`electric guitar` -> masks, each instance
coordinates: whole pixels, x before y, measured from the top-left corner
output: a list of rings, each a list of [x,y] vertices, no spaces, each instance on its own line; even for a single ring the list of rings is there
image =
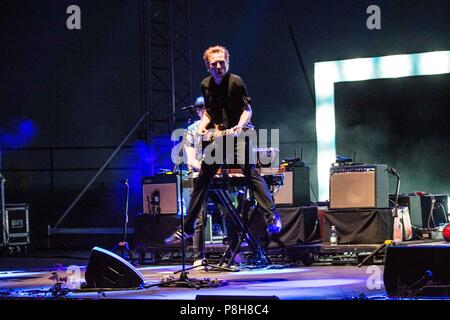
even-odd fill
[[[246,134],[251,132],[248,130],[255,130],[254,126],[250,124],[245,125],[241,130],[236,131],[232,129],[223,129],[223,125],[215,125],[214,129],[209,129],[207,133],[203,135],[203,141],[206,142],[213,142],[217,139],[222,137],[231,136],[238,137],[245,133]]]

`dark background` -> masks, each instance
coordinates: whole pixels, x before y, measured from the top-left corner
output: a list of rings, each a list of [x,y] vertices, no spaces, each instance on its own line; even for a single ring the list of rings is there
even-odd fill
[[[396,168],[401,178],[401,192],[423,191],[433,193],[450,193],[450,168],[449,164],[450,154],[450,128],[447,123],[450,118],[450,93],[448,89],[450,84],[450,74],[408,77],[400,79],[381,79],[365,81],[345,82],[336,84],[335,104],[336,118],[336,149],[338,154],[347,154],[357,162],[374,163],[383,163]],[[390,185],[391,192],[395,193],[395,178]]]
[[[141,1],[82,0],[68,1],[53,0],[17,1],[0,1],[0,140],[4,148],[117,146],[142,114],[140,45],[139,20]],[[304,161],[311,166],[313,191],[317,188],[316,175],[315,108],[306,84],[307,79],[313,84],[314,62],[373,56],[446,50],[450,48],[450,0],[416,1],[407,0],[387,1],[326,0],[314,1],[284,1],[306,68],[306,77],[302,72],[279,0],[241,0],[225,1],[191,0],[192,68],[193,96],[199,95],[199,81],[207,75],[202,58],[203,51],[210,45],[221,44],[230,49],[231,71],[242,76],[253,99],[254,121],[259,128],[280,128],[281,157],[292,156],[304,146]],[[346,145],[344,137],[354,126],[351,122],[377,127],[380,119],[371,122],[371,114],[389,122],[395,128],[395,119],[405,111],[405,98],[410,112],[409,119],[416,119],[429,98],[433,100],[433,83],[441,89],[435,91],[444,94],[438,109],[445,111],[448,106],[448,76],[440,76],[424,82],[431,89],[421,100],[401,94],[413,79],[397,80],[399,91],[387,80],[367,92],[368,84],[338,84],[337,98],[342,106],[361,105],[358,110],[367,108],[359,100],[367,94],[377,99],[377,112],[362,112],[362,118],[343,119],[337,103],[337,151],[352,155],[356,151],[360,161],[385,163],[396,160],[405,183],[402,191],[421,190],[448,193],[448,170],[435,176],[437,166],[444,168],[449,153],[426,150],[422,140],[420,148],[411,147],[417,139],[400,138],[409,149],[399,149],[390,142],[375,156],[363,148],[374,139],[370,135],[360,141],[363,146],[357,150]],[[37,228],[54,223],[114,149],[96,149],[2,151],[2,165],[7,182],[7,201],[31,202],[35,209],[31,219]],[[111,167],[141,167],[147,165],[145,170],[107,170],[98,179],[91,190],[71,214],[64,226],[120,226],[123,209],[124,188],[119,181],[124,176],[131,180],[131,213],[140,211],[140,178],[170,164],[167,140],[157,140],[154,145],[146,146],[134,134],[112,163]],[[66,8],[73,3],[81,7],[82,30],[69,31],[66,27]],[[50,168],[50,152],[54,152],[54,168],[93,168],[89,171],[55,172],[53,190],[49,190],[49,172],[19,170]],[[381,8],[381,30],[368,30],[366,8],[374,3]],[[447,149],[449,138],[448,129],[432,135],[427,141],[442,141],[442,150]],[[439,126],[447,127],[437,111],[426,112],[426,126],[433,124],[433,117],[438,117]],[[421,161],[426,162],[421,167],[423,179],[408,183]],[[394,105],[385,96],[385,89],[398,100]],[[408,105],[420,101],[418,109]],[[439,184],[433,184],[434,177],[440,178]],[[409,157],[397,160],[407,152]]]

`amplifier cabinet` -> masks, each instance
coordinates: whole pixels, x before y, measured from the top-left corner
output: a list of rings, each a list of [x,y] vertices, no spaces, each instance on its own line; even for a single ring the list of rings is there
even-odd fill
[[[310,190],[310,170],[309,166],[300,166],[298,167],[294,167],[287,171],[283,172],[284,176],[284,184],[280,189],[274,196],[274,201],[277,206],[296,206],[300,205],[307,206],[311,205]]]
[[[366,208],[389,208],[389,197],[387,165],[381,164],[373,164],[371,165],[361,165],[333,166],[330,170],[330,187],[329,191],[330,209]]]
[[[414,227],[422,229],[429,229],[447,223],[448,217],[447,217],[449,209],[448,202],[448,194],[427,194],[420,196],[413,193],[411,194],[400,194],[398,200],[398,205],[408,207],[411,219],[411,223]],[[391,195],[390,198],[393,204],[395,200],[395,195]]]
[[[179,210],[179,175],[164,175],[162,176],[151,176],[142,178],[143,211],[144,214],[177,214]]]
[[[413,225],[417,225],[420,227],[420,222],[422,223],[422,227],[427,228],[432,228],[437,227],[440,225],[448,223],[448,194],[427,194],[420,197],[420,203],[422,215],[418,217],[414,216],[414,221]]]

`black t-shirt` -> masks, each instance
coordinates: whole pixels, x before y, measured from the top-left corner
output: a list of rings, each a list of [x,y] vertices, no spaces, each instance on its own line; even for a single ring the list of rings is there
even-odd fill
[[[201,83],[201,89],[205,102],[206,111],[210,116],[213,123],[219,125],[223,125],[223,129],[229,129],[238,124],[240,117],[246,106],[244,98],[250,103],[250,98],[248,95],[246,87],[242,79],[238,76],[233,74],[227,73],[219,86],[216,84],[212,76],[205,78]]]

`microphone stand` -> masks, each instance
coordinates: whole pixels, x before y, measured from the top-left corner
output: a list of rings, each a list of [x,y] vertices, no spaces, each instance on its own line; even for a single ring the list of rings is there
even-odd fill
[[[392,168],[387,172],[389,172],[395,176],[397,180],[396,183],[396,191],[394,207],[394,216],[397,217],[398,217],[398,210],[399,204],[398,206],[398,201],[400,190],[400,177],[396,170]],[[405,226],[403,222],[403,215],[401,220],[402,226],[402,240],[405,233]]]
[[[398,205],[398,201],[400,189],[400,177],[397,172],[393,169],[391,169],[391,173],[396,176],[397,181],[396,184],[396,194],[394,206],[395,210],[395,214],[397,215]]]
[[[394,206],[394,216],[397,217],[398,215],[398,200],[400,188],[400,177],[396,170],[392,168],[390,168],[386,169],[387,172],[392,174],[397,178],[396,189],[396,194]],[[373,252],[362,261],[358,266],[359,269],[362,265],[363,265],[369,260],[373,257],[379,252],[387,246],[395,244],[393,240],[385,240],[383,244],[381,245]]]
[[[182,160],[178,165],[179,184],[178,187],[180,199],[180,205],[179,209],[181,214],[181,234],[182,232],[181,241],[182,263],[182,269],[173,273],[175,274],[180,273],[179,278],[170,277],[155,285],[162,287],[185,287],[198,289],[203,288],[219,287],[224,284],[224,280],[211,280],[206,278],[204,279],[194,279],[196,278],[189,279],[188,274],[185,263],[186,258],[185,239],[184,234],[185,236],[185,222],[183,202],[183,185],[182,164]],[[181,153],[183,149],[179,152]]]
[[[186,257],[185,246],[185,236],[184,238],[185,230],[185,217],[183,202],[183,197],[182,174],[182,162],[178,166],[179,184],[180,206],[179,208],[181,213],[181,228],[182,234],[181,241],[182,263],[182,267],[179,278],[174,284],[177,286],[185,286],[194,288],[198,288],[199,286],[188,278],[188,272],[186,272],[185,259],[186,261],[185,255]]]
[[[398,201],[400,189],[400,177],[396,170],[393,168],[388,168],[387,171],[388,172],[395,176],[397,180],[396,183],[396,190],[394,208],[394,216],[397,217],[398,215]]]
[[[124,258],[124,256],[125,250],[128,255],[129,259],[131,260],[131,264],[134,264],[134,259],[128,244],[126,241],[127,228],[128,220],[129,195],[129,188],[128,179],[124,179],[120,182],[123,182],[125,184],[126,190],[125,213],[125,218],[122,237],[122,241],[115,245],[112,251],[117,252],[120,248],[122,258]]]

